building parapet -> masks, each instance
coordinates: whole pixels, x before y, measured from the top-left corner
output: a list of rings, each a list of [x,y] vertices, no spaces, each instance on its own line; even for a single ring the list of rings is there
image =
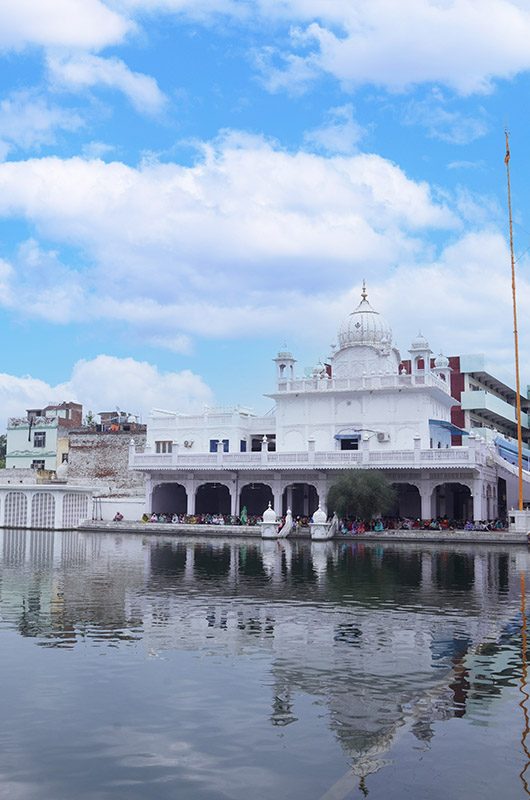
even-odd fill
[[[429,386],[437,388],[449,394],[450,388],[446,381],[431,372],[421,372],[416,374],[395,374],[365,375],[353,378],[308,378],[279,381],[278,386],[278,392],[285,393],[340,391],[357,391],[383,389],[398,389]]]
[[[65,422],[65,420],[61,420],[56,417],[31,417],[31,423],[27,416],[23,417],[15,418],[9,418],[8,423],[8,429],[23,428],[29,428],[31,424],[31,428],[52,427],[58,427],[59,422]]]
[[[324,469],[373,468],[424,467],[457,468],[485,464],[491,455],[490,449],[472,442],[471,446],[453,447],[442,449],[424,449],[372,451],[365,449],[354,451],[313,451],[291,452],[227,453],[222,452],[214,453],[192,454],[177,452],[161,454],[137,451],[131,446],[129,453],[129,469],[142,471],[161,470],[237,470]]]

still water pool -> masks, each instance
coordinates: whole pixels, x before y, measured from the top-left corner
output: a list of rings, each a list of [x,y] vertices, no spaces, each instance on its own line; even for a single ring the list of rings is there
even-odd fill
[[[205,540],[151,536],[7,531],[0,533],[0,799],[5,800],[158,800],[285,799],[324,800],[435,798],[523,798],[529,796],[525,627],[524,578],[530,590],[530,556],[525,548],[505,547]]]

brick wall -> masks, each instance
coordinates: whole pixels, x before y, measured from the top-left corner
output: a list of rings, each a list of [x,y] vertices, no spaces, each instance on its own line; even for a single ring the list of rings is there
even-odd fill
[[[110,491],[127,495],[142,495],[144,491],[144,474],[128,471],[129,442],[133,439],[137,447],[145,447],[146,432],[117,431],[113,432],[99,432],[86,429],[81,431],[70,431],[69,436],[68,484],[95,486],[102,491]]]

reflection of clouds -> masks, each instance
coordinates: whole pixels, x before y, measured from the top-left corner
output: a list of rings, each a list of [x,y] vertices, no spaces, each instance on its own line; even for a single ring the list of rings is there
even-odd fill
[[[213,795],[248,799],[249,795],[273,796],[274,791],[281,797],[281,778],[271,770],[253,765],[244,766],[227,763],[225,751],[218,756],[198,749],[189,741],[172,736],[170,732],[156,732],[127,727],[103,729],[100,734],[105,750],[118,764],[132,772],[126,783],[131,785],[179,779],[194,784],[201,784],[202,791],[209,791]],[[134,778],[134,770],[138,770],[138,778]],[[151,769],[154,773],[152,779],[148,776]],[[166,771],[160,776],[161,767]]]

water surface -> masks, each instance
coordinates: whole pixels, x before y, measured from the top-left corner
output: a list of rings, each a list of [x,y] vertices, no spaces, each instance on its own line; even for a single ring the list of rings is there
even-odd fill
[[[522,585],[530,565],[526,548],[470,546],[200,540],[155,536],[7,531],[0,533],[0,685],[2,716],[0,731],[0,799],[5,800],[98,800],[268,798],[344,800],[354,798],[527,798],[525,715],[526,660]]]

